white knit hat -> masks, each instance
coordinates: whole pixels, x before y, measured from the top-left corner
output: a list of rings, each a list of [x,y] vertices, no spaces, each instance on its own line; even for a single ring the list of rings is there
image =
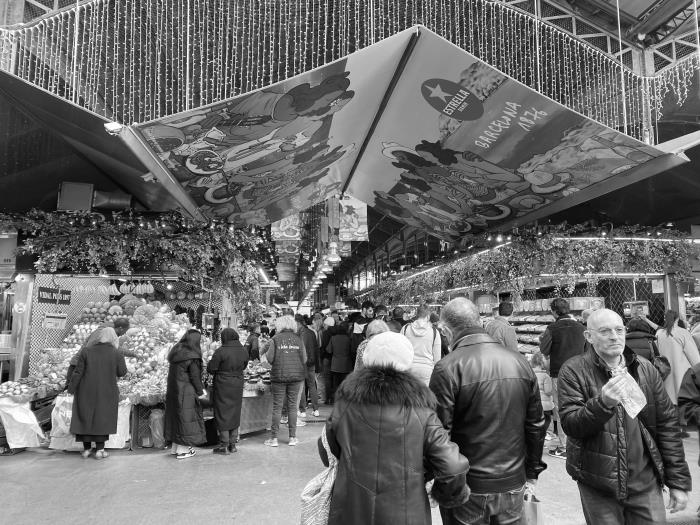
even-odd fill
[[[335,326],[335,319],[332,317],[328,317],[324,319],[323,324],[324,326],[329,327]]]
[[[411,342],[408,338],[401,334],[393,332],[383,332],[372,337],[367,344],[363,354],[363,363],[367,366],[392,367],[399,371],[406,371],[410,369],[413,361],[414,353],[413,347]]]

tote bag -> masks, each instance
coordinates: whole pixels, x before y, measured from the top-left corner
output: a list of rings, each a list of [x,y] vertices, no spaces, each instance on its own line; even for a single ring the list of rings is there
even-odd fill
[[[321,437],[324,448],[328,457],[329,466],[307,483],[301,495],[301,518],[300,525],[328,525],[328,521],[333,487],[336,476],[338,460],[333,454],[330,449],[327,439],[325,426],[324,426]]]

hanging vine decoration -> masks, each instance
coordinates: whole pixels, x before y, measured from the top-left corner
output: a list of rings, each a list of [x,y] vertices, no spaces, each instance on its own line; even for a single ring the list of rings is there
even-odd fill
[[[113,213],[110,217],[88,212],[51,212],[33,210],[25,214],[0,214],[0,231],[18,231],[21,239],[17,252],[36,257],[34,265],[38,272],[49,273],[64,272],[94,274],[106,274],[115,273],[129,275],[136,272],[175,272],[181,280],[199,284],[203,282],[218,293],[230,295],[237,307],[260,301],[260,291],[256,262],[267,241],[260,235],[219,222],[204,224],[194,223],[175,212],[162,214]]]
[[[650,231],[637,226],[616,228],[616,237],[581,238],[581,227],[552,227],[550,233],[542,234],[534,231],[498,248],[475,255],[463,257],[427,271],[415,271],[393,276],[362,292],[362,300],[367,295],[386,304],[414,304],[420,302],[445,301],[448,295],[446,291],[466,287],[478,286],[493,293],[507,290],[520,297],[526,288],[534,287],[541,275],[549,275],[563,293],[572,293],[577,282],[586,281],[589,288],[597,286],[598,277],[594,274],[639,273],[670,273],[679,282],[691,279],[693,262],[698,260],[698,245],[691,243],[684,233],[669,229]]]

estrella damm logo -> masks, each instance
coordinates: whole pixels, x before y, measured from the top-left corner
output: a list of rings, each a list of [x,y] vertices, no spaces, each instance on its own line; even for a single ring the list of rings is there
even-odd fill
[[[457,120],[464,121],[469,121],[476,120],[482,116],[484,112],[482,101],[478,98],[472,92],[458,84],[449,80],[443,79],[430,79],[423,82],[421,89],[424,98],[432,107],[441,113]]]

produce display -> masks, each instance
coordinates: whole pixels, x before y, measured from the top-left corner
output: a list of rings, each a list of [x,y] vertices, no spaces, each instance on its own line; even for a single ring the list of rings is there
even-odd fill
[[[28,384],[12,381],[7,381],[7,382],[0,384],[0,397],[9,397],[18,402],[25,402],[30,400],[31,394],[31,389]]]
[[[28,400],[61,392],[65,387],[65,378],[71,360],[92,334],[101,324],[125,317],[129,318],[130,328],[120,339],[120,351],[124,352],[128,373],[118,380],[119,393],[134,404],[153,405],[164,401],[168,370],[167,356],[174,343],[178,342],[190,325],[186,314],[176,315],[169,306],[156,301],[150,303],[127,294],[118,301],[87,303],[77,322],[63,340],[60,348],[46,348],[41,351],[33,367],[33,374],[19,381],[0,384],[0,397],[9,396],[17,399]],[[269,389],[269,369],[253,360],[245,371],[245,388],[249,395],[258,395]],[[211,385],[212,379],[206,371],[206,366],[220,344],[213,341],[203,334],[201,343],[203,362],[203,381]],[[240,331],[241,342],[246,341],[247,333]]]

